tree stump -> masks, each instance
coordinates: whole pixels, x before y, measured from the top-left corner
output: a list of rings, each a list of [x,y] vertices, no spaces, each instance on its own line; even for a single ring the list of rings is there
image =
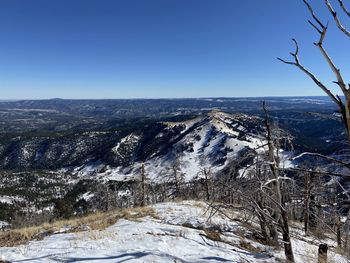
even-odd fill
[[[318,263],[327,263],[327,257],[328,245],[326,244],[321,244],[319,245],[318,254]]]

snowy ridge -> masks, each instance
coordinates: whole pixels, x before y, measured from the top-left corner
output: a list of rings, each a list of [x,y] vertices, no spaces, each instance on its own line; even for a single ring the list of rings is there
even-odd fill
[[[243,114],[229,114],[217,111],[213,111],[205,115],[194,119],[181,122],[167,122],[163,123],[164,127],[154,137],[154,141],[159,140],[163,140],[156,144],[156,148],[149,154],[147,159],[142,162],[134,157],[138,154],[134,152],[138,147],[142,140],[142,136],[131,134],[120,140],[112,149],[113,155],[121,160],[132,160],[129,164],[116,166],[106,165],[101,168],[101,163],[93,164],[89,163],[84,167],[79,168],[79,175],[84,177],[84,171],[86,171],[85,175],[97,177],[106,180],[131,180],[138,176],[141,165],[143,162],[148,177],[153,181],[167,180],[167,177],[175,165],[186,181],[191,180],[200,176],[202,169],[210,167],[213,175],[218,175],[229,167],[230,163],[239,157],[241,153],[248,150],[255,151],[264,151],[262,146],[265,144],[264,129],[261,124],[261,119]]]
[[[124,158],[124,154],[123,156],[120,151],[122,147],[128,144],[129,144],[133,145],[137,143],[140,138],[140,137],[134,134],[131,134],[127,136],[121,139],[121,140],[116,146],[112,148],[113,153],[118,157]]]

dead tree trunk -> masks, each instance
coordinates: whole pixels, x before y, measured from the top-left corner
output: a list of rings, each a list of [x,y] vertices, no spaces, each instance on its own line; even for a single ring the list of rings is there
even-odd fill
[[[204,167],[203,171],[205,178],[205,185],[206,197],[207,201],[209,201],[211,197],[210,193],[211,175],[211,170],[210,168],[206,169]]]
[[[310,175],[309,173],[305,173],[304,180],[304,187],[305,191],[304,202],[305,209],[304,216],[304,230],[306,235],[308,235],[309,229],[310,208],[310,187]]]
[[[337,238],[337,243],[338,247],[341,247],[342,245],[342,240],[341,229],[342,223],[341,225],[341,220],[340,216],[337,216],[336,228]]]
[[[318,250],[318,263],[327,263],[327,257],[328,245],[326,244],[320,244]]]
[[[259,222],[261,230],[262,235],[266,243],[270,243],[270,239],[268,234],[267,225],[267,221],[265,215],[260,211],[263,211],[264,208],[260,199],[261,198],[258,198],[257,203],[259,209],[258,214]],[[261,196],[260,193],[259,195]]]
[[[142,207],[146,205],[146,180],[145,167],[144,163],[142,163],[141,170],[141,204],[140,204]]]
[[[294,262],[294,256],[293,252],[292,247],[290,236],[289,228],[287,211],[285,209],[281,209],[281,222],[282,234],[283,238],[285,255],[288,262]]]
[[[273,185],[276,198],[275,203],[276,201],[276,213],[280,220],[277,220],[280,224],[282,230],[284,245],[284,249],[286,258],[288,262],[294,262],[294,257],[292,248],[292,244],[290,238],[288,218],[288,214],[285,206],[282,199],[281,188],[279,174],[279,158],[274,155],[279,151],[275,147],[273,138],[272,131],[266,106],[264,101],[263,105],[263,109],[265,114],[265,123],[267,131],[267,141],[270,166],[274,179]]]

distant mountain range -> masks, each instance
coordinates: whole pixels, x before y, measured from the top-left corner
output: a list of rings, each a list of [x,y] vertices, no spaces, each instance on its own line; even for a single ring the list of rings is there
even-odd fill
[[[108,100],[65,100],[59,99],[14,101],[0,102],[0,168],[5,169],[60,169],[66,167],[79,167],[94,162],[99,162],[116,167],[123,167],[135,162],[146,161],[151,157],[170,154],[167,148],[182,154],[201,149],[206,159],[210,159],[212,165],[222,163],[230,156],[230,151],[237,152],[229,141],[236,136],[246,147],[250,142],[244,135],[254,137],[261,136],[261,101],[265,100],[272,118],[284,129],[291,133],[295,139],[295,148],[312,149],[334,151],[343,147],[344,130],[338,117],[334,115],[335,107],[327,97],[277,97],[275,98],[214,98],[192,99],[166,99]],[[214,153],[205,152],[209,149],[197,143],[208,144]],[[214,146],[212,140],[216,140]]]

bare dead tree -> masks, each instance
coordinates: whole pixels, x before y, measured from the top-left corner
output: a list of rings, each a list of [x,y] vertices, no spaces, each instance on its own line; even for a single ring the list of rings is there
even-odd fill
[[[308,235],[309,229],[310,210],[310,204],[311,188],[312,186],[311,181],[311,177],[310,173],[305,173],[304,178],[304,186],[305,190],[304,197],[304,230],[306,235]]]
[[[335,84],[337,84],[344,95],[345,101],[338,95],[333,92],[324,84],[309,70],[299,61],[299,46],[297,40],[293,38],[292,40],[295,45],[295,51],[290,53],[293,59],[290,61],[279,58],[277,59],[286,64],[295,66],[311,78],[316,85],[330,97],[333,102],[337,105],[347,132],[347,139],[350,144],[350,85],[345,82],[339,68],[336,66],[331,57],[325,49],[323,44],[328,30],[328,24],[323,23],[316,15],[312,7],[307,0],[303,0],[312,18],[308,22],[315,30],[319,35],[319,39],[314,44],[320,51],[336,78]],[[325,4],[332,15],[338,27],[346,36],[350,37],[350,31],[345,28],[341,22],[340,19],[329,0],[325,0]],[[338,0],[339,3],[344,13],[350,18],[348,9],[344,5],[342,0]]]
[[[273,175],[273,189],[275,193],[275,202],[280,218],[278,216],[277,221],[279,222],[282,233],[284,244],[284,248],[286,259],[290,262],[294,262],[294,258],[292,246],[289,229],[288,212],[283,200],[282,201],[281,186],[280,182],[281,178],[279,172],[279,168],[278,170],[280,160],[278,155],[279,149],[276,149],[275,144],[273,138],[272,129],[270,124],[269,117],[266,107],[265,102],[263,102],[263,108],[265,115],[265,123],[267,131],[267,135],[268,151],[270,167]]]
[[[282,234],[282,237],[285,255],[288,262],[294,262],[294,257],[289,229],[289,221],[290,204],[288,200],[289,192],[291,192],[289,183],[284,181],[293,182],[291,178],[286,177],[282,169],[280,169],[280,158],[279,150],[281,138],[281,131],[276,127],[272,127],[266,108],[264,103],[266,135],[265,139],[261,143],[264,151],[255,151],[254,155],[252,159],[253,164],[243,169],[243,173],[236,177],[227,176],[228,180],[219,186],[222,190],[217,192],[222,193],[221,205],[226,208],[230,206],[234,209],[244,210],[258,219],[260,227],[260,232],[255,232],[256,238],[265,242],[268,244],[278,246],[279,244],[279,230]],[[216,212],[218,207],[214,207]],[[245,159],[244,155],[240,158]],[[253,153],[246,153],[250,155]]]
[[[141,200],[140,204],[141,206],[145,206],[147,204],[148,194],[148,180],[145,169],[145,165],[146,164],[142,163],[140,172],[141,180]]]
[[[210,167],[207,168],[205,167],[201,169],[199,173],[199,176],[203,177],[203,180],[206,199],[208,201],[212,198],[213,186],[213,175]]]
[[[334,75],[336,79],[333,83],[337,85],[341,91],[343,98],[334,92],[301,63],[299,59],[299,46],[297,40],[293,38],[292,40],[295,46],[295,51],[290,53],[293,59],[294,60],[286,60],[279,58],[277,59],[282,62],[289,65],[295,66],[312,79],[315,84],[336,104],[342,117],[342,121],[346,129],[348,143],[350,143],[350,84],[345,81],[340,70],[324,47],[324,44],[329,26],[329,24],[322,22],[320,18],[317,16],[308,0],[303,0],[311,17],[308,22],[312,27],[318,33],[319,37],[318,41],[313,44],[317,47]],[[342,0],[337,0],[341,14],[340,16],[333,4],[336,1],[328,0],[324,1],[325,6],[331,15],[336,26],[345,36],[350,37],[350,30],[344,26],[342,19],[350,19],[350,11],[345,5]],[[342,224],[339,217],[335,212],[335,218],[331,224],[336,224],[336,233],[338,246],[341,246],[342,242],[342,232],[341,234]],[[347,163],[340,160],[328,157],[319,154],[307,153],[302,154],[325,159],[338,164],[350,170],[350,165]],[[341,178],[347,175],[327,172],[323,175],[330,176],[334,176],[338,178]],[[350,211],[349,214],[344,225],[345,234],[348,231],[347,226],[347,222],[349,221]],[[348,234],[346,234],[345,237],[345,250],[346,252]],[[307,233],[309,222],[305,221],[305,229]],[[335,179],[335,181],[339,183],[338,179]],[[306,203],[310,202],[306,199]],[[320,172],[318,175],[322,175]]]
[[[165,180],[164,182],[168,187],[169,197],[176,198],[183,198],[184,188],[186,184],[185,179],[185,175],[181,168],[181,157],[182,157],[180,152],[176,152],[174,159],[163,178]]]
[[[116,207],[116,197],[115,193],[112,189],[112,182],[99,182],[96,186],[96,193],[94,201],[94,208],[106,212]]]

